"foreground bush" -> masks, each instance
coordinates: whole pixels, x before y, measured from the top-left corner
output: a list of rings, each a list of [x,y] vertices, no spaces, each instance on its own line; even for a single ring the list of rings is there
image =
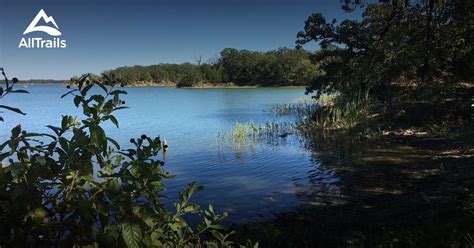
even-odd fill
[[[50,133],[31,133],[25,130],[19,125],[12,129],[10,139],[0,145],[0,228],[0,245],[15,246],[68,246],[187,247],[212,247],[233,246],[227,239],[231,233],[223,232],[223,227],[218,224],[227,214],[217,215],[211,205],[207,210],[201,210],[199,205],[188,202],[193,193],[202,188],[193,183],[181,193],[172,210],[164,207],[162,192],[165,188],[163,179],[174,177],[162,169],[164,162],[155,158],[162,148],[160,137],[151,137],[144,135],[130,140],[130,149],[122,149],[118,143],[107,135],[101,125],[109,121],[118,127],[119,123],[113,114],[119,110],[127,108],[120,97],[127,92],[113,88],[116,80],[105,75],[102,82],[85,75],[74,82],[75,87],[61,97],[73,96],[74,106],[82,108],[84,117],[80,119],[70,116],[63,116],[60,126],[48,126]],[[2,70],[5,80],[5,87],[0,87],[0,98],[12,93],[29,93],[23,90],[14,90],[14,85],[18,80],[9,81]],[[194,228],[185,221],[186,214],[197,214],[203,217],[203,223]],[[24,114],[21,110],[0,104],[0,108]],[[93,87],[99,87],[104,93],[88,95]]]

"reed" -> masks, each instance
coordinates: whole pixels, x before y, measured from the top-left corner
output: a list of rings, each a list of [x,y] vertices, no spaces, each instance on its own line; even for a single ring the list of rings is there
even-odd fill
[[[274,106],[269,109],[269,111],[277,115],[281,116],[288,115],[293,116],[298,124],[309,124],[311,121],[313,115],[320,109],[325,106],[333,106],[338,94],[329,94],[327,95],[322,95],[317,99],[310,97],[304,97],[298,98],[287,104],[279,104]]]
[[[229,130],[224,132],[219,132],[216,139],[219,143],[223,142],[229,144],[234,148],[241,148],[250,145],[254,146],[255,144],[263,142],[271,144],[281,143],[279,141],[286,138],[290,135],[294,134],[298,131],[296,124],[287,122],[279,123],[268,121],[264,124],[256,124],[252,121],[242,123],[238,122]]]
[[[368,114],[369,99],[368,95],[368,91],[364,91],[360,90],[352,95],[351,97],[343,97],[340,95],[334,95],[329,99],[324,100],[329,101],[328,104],[322,105],[313,112],[309,124],[314,127],[323,128],[340,128],[345,129],[354,127],[364,121]]]

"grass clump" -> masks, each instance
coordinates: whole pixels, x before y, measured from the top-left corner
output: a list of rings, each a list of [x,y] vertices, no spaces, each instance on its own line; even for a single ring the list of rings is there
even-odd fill
[[[252,121],[244,122],[245,123],[238,122],[228,131],[218,133],[216,141],[219,143],[223,142],[229,144],[234,148],[244,148],[249,146],[254,147],[258,143],[262,143],[262,142],[275,145],[280,143],[279,141],[286,138],[291,135],[297,132],[297,125],[292,123],[277,123],[269,121],[263,124],[256,124]]]
[[[327,106],[333,106],[338,94],[327,94],[325,95],[321,95],[318,99],[311,97],[304,97],[293,100],[293,102],[285,104],[280,104],[273,106],[268,110],[278,116],[293,116],[298,124],[306,124],[310,123],[313,116],[318,110]]]

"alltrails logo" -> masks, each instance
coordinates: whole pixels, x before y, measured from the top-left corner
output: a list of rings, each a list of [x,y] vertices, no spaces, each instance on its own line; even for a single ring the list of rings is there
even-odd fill
[[[37,32],[37,31],[46,33],[51,36],[60,36],[61,33],[57,24],[52,16],[48,16],[42,8],[36,16],[29,25],[24,32],[23,35],[33,32]],[[55,37],[52,39],[44,39],[41,37],[33,37],[25,38],[23,37],[20,42],[18,46],[20,48],[67,48],[66,40],[63,40],[59,37]],[[43,20],[46,25],[50,23],[55,26],[50,26],[38,25],[39,20]]]

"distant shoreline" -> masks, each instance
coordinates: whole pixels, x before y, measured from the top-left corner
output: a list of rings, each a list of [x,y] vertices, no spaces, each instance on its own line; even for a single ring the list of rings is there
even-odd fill
[[[153,82],[136,82],[132,83],[125,84],[125,87],[155,87],[178,88],[189,88],[204,89],[208,89],[217,88],[215,89],[224,88],[303,88],[307,86],[283,85],[264,85],[266,86],[258,85],[243,85],[243,86],[232,83],[198,83],[192,86],[179,87],[178,83],[170,82],[155,83]],[[55,80],[48,82],[45,80],[26,80],[24,81],[20,81],[17,85],[27,86],[34,85],[57,85],[62,84],[67,85],[69,81],[67,80]]]
[[[282,85],[264,85],[266,86],[260,85],[238,85],[234,83],[197,83],[191,86],[182,86],[180,87],[178,83],[172,82],[164,82],[160,83],[148,82],[136,82],[130,83],[125,85],[125,87],[156,87],[179,88],[200,88],[204,89],[209,88],[269,88],[273,87],[284,88],[303,88],[307,86]]]
[[[42,85],[67,85],[66,83],[62,83],[58,82],[59,83],[54,82],[50,83],[31,83],[19,82],[14,85],[23,86]]]
[[[29,80],[21,80],[16,84],[21,85],[25,85],[42,84],[64,84],[68,82],[70,80],[62,80],[44,79],[31,79]]]

